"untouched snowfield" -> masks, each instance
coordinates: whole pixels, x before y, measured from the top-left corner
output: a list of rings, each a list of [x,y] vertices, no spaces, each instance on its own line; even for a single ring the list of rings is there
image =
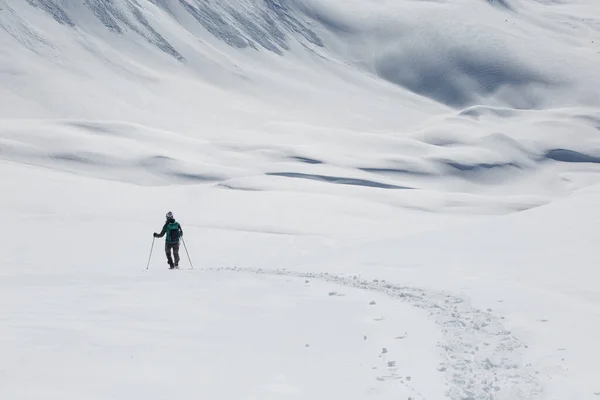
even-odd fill
[[[326,0],[119,0],[0,0],[0,215],[5,227],[0,232],[0,400],[258,399],[600,400],[600,259],[597,242],[600,225],[600,6],[596,1],[486,0]],[[147,270],[153,232],[160,230],[169,209],[182,224],[193,270],[182,246],[180,271],[168,271],[161,238],[156,240]]]

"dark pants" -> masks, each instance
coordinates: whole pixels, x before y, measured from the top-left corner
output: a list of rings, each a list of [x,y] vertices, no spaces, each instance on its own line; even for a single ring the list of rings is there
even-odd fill
[[[166,243],[165,246],[165,250],[169,266],[174,266],[172,265],[178,266],[180,258],[179,255],[179,243]],[[173,259],[171,255],[171,248],[173,252],[174,262],[173,264]]]

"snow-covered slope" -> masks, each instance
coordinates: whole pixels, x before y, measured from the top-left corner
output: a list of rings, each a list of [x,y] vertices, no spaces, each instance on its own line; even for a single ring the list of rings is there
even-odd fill
[[[0,397],[12,399],[165,399],[228,398],[319,399],[594,399],[600,396],[597,337],[600,333],[600,297],[595,240],[600,160],[600,6],[594,1],[477,0],[402,1],[316,0],[0,0],[0,215],[7,228],[0,231],[3,259],[0,273],[0,345]],[[195,270],[166,271],[162,241],[155,241],[149,270],[145,270],[153,232],[159,230],[168,209],[181,221]],[[182,247],[182,268],[191,267]]]
[[[0,15],[3,66],[0,78],[3,158],[23,161],[143,184],[205,180],[224,183],[229,187],[259,189],[287,181],[272,176],[315,179],[328,182],[341,179],[370,186],[403,187],[459,192],[450,197],[485,212],[504,212],[539,205],[589,183],[588,178],[567,178],[556,173],[573,171],[572,161],[596,161],[599,81],[595,66],[599,59],[595,41],[598,25],[593,18],[594,4],[582,2],[571,6],[525,2],[331,2],[290,1],[238,2],[200,2],[180,1],[130,2],[34,0],[28,2],[3,0]],[[421,203],[420,195],[405,191],[394,198],[406,207]],[[162,151],[155,151],[147,143],[156,143]]]

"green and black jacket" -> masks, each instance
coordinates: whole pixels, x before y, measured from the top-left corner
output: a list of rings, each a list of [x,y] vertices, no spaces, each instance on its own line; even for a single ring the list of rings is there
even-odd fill
[[[183,235],[183,231],[180,225],[177,221],[173,219],[167,220],[160,233],[157,237],[162,237],[166,235],[166,243],[171,244],[178,244],[180,239]]]

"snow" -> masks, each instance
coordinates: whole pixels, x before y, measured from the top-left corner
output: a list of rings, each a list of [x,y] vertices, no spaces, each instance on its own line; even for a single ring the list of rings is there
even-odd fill
[[[391,336],[402,334],[414,324],[420,325],[419,336],[435,342],[440,334],[426,317],[411,307],[399,305],[385,296],[356,291],[334,297],[328,295],[333,285],[270,277],[258,280],[250,276],[204,272],[201,279],[194,279],[195,271],[181,271],[174,274],[164,271],[153,274],[123,273],[111,275],[79,274],[16,274],[2,281],[3,299],[18,303],[27,314],[11,325],[7,339],[24,351],[10,353],[3,361],[12,366],[2,373],[9,385],[3,389],[3,397],[18,398],[191,398],[197,395],[224,398],[243,396],[249,398],[300,398],[325,396],[358,399],[365,397],[384,398],[398,394],[413,395],[405,376],[387,385],[378,384],[378,378],[387,381],[405,371],[411,371],[413,380],[435,381],[438,371],[414,364],[437,362],[437,355],[427,342],[410,337],[396,341]],[[424,396],[443,396],[443,386],[423,388]],[[373,297],[378,300],[377,306],[368,306]],[[178,286],[178,295],[174,297],[173,286]],[[390,316],[380,322],[381,314]],[[385,345],[389,352],[382,356]]]
[[[3,261],[0,268],[0,398],[5,399],[308,399],[594,400],[600,396],[600,277],[595,233],[599,229],[600,174],[600,82],[597,72],[600,50],[600,7],[593,1],[467,0],[421,1],[296,0],[280,1],[0,0],[0,212]],[[180,271],[168,271],[161,238],[151,242],[170,209],[183,226],[193,270],[182,247]]]

